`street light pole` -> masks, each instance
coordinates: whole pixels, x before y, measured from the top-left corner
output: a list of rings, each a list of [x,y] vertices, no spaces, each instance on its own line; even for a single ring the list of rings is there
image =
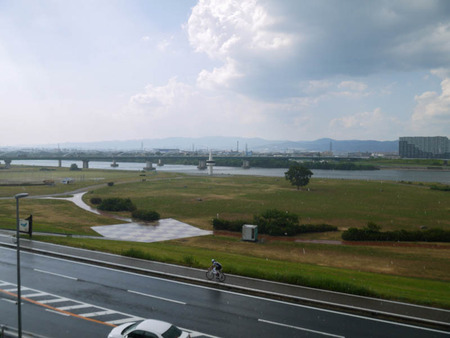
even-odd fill
[[[22,338],[22,333],[21,312],[21,292],[20,269],[20,236],[19,231],[20,233],[19,206],[19,198],[23,198],[28,196],[28,193],[19,193],[14,196],[16,200],[16,223],[17,257],[17,290],[18,312],[18,338]]]

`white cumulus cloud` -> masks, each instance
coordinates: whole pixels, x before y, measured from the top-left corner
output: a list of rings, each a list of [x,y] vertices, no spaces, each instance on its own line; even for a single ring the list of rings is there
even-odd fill
[[[448,135],[450,123],[450,79],[449,75],[450,71],[449,69],[440,69],[433,72],[435,75],[439,75],[443,78],[441,82],[441,94],[434,91],[428,91],[414,97],[417,104],[412,115],[412,130],[423,130],[425,127],[440,135]]]
[[[337,118],[331,120],[329,126],[334,131],[335,135],[344,138],[348,135],[353,135],[363,139],[377,138],[380,139],[393,139],[394,130],[403,124],[397,119],[382,112],[381,108],[377,108],[372,111],[361,112]]]

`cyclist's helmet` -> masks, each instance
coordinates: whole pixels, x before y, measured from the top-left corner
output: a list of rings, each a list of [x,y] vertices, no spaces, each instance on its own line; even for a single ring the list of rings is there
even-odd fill
[[[215,261],[213,258],[211,262],[214,263]]]

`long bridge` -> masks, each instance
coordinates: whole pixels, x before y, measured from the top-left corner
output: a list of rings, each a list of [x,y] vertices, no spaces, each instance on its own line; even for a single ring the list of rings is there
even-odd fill
[[[153,164],[163,165],[165,163],[186,160],[193,162],[197,161],[200,167],[204,166],[208,159],[208,154],[135,154],[128,152],[115,153],[103,152],[82,153],[76,152],[31,152],[20,151],[16,152],[8,152],[0,153],[0,161],[4,161],[6,168],[10,167],[13,161],[22,160],[55,160],[58,167],[62,167],[62,161],[77,161],[82,162],[82,167],[85,169],[89,168],[89,161],[110,162],[112,166],[118,166],[117,162],[130,162],[145,163],[147,169],[151,169]],[[318,153],[313,153],[308,156],[301,156],[293,154],[269,154],[247,156],[237,153],[225,154],[220,153],[213,154],[216,161],[227,160],[241,161],[243,167],[250,167],[250,162],[257,160],[301,160],[340,160],[336,157],[326,157],[322,156]],[[345,157],[339,159],[352,160],[352,158]]]

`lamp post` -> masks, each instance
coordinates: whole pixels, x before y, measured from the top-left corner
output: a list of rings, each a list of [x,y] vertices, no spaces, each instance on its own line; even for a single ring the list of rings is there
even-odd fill
[[[19,206],[19,199],[22,198],[27,197],[29,193],[19,193],[14,196],[16,200],[16,229],[17,251],[17,289],[18,311],[18,338],[22,338],[22,333],[21,312],[21,292],[20,269],[20,238],[19,231],[20,233]]]

